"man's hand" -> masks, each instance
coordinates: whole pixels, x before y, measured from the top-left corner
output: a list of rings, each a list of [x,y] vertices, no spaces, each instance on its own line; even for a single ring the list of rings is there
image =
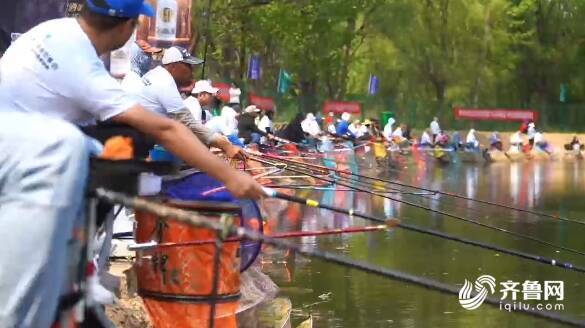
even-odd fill
[[[236,198],[245,199],[251,199],[256,200],[267,197],[261,185],[249,175],[238,171],[233,171],[230,177],[224,181],[226,187]]]
[[[223,150],[228,158],[233,159],[231,158],[244,160],[246,156],[245,155],[245,151],[240,147],[231,144],[225,148],[228,148]]]

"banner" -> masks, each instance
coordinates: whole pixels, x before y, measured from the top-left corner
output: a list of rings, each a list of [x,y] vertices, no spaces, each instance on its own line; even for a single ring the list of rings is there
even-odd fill
[[[263,97],[251,94],[249,96],[249,103],[250,105],[254,105],[263,110],[270,111],[270,110],[274,110],[276,109],[274,100],[271,98],[267,97]]]
[[[292,82],[292,79],[289,73],[285,70],[284,69],[280,69],[278,81],[278,85],[277,90],[279,94],[285,94],[288,90],[289,89]]]
[[[147,41],[153,46],[165,48],[175,45],[183,47],[189,50],[191,42],[191,12],[192,0],[146,0],[151,4],[155,10],[155,17],[149,17],[141,16],[139,20],[139,26],[137,34],[137,39]]]
[[[261,76],[261,60],[259,56],[253,55],[250,58],[249,66],[248,71],[248,79],[251,80],[259,80]]]
[[[330,112],[337,114],[341,114],[345,112],[353,114],[361,115],[361,104],[357,102],[353,102],[331,101],[327,101],[324,105],[323,111],[325,115]]]
[[[538,112],[534,110],[514,109],[487,109],[465,108],[453,108],[456,119],[477,120],[513,121],[526,121],[531,120],[536,122],[538,118]]]
[[[10,45],[13,37],[25,32],[37,25],[48,20],[64,17],[67,5],[67,0],[1,0],[0,21],[0,56]]]
[[[231,85],[227,83],[214,82],[212,83],[213,87],[214,87],[219,89],[216,96],[219,99],[224,103],[229,103],[230,97],[229,91],[231,87]]]
[[[379,80],[376,75],[371,74],[370,76],[368,90],[368,94],[371,95],[375,95],[378,93],[379,87]]]

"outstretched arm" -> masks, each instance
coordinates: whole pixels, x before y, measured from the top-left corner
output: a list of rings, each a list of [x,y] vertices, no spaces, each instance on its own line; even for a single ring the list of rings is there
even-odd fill
[[[232,168],[209,151],[193,134],[185,125],[170,119],[151,112],[138,105],[137,105],[114,117],[113,121],[130,125],[138,130],[151,136],[160,144],[191,166],[201,170],[225,184],[228,189],[235,197],[242,198],[258,199],[263,197],[264,193],[261,186],[253,179],[249,176]]]
[[[169,114],[171,118],[182,123],[190,129],[198,138],[202,142],[206,145],[221,149],[230,158],[238,156],[240,157],[245,156],[243,150],[239,147],[232,145],[227,138],[218,133],[212,131],[199,121],[195,119],[189,110],[185,109],[180,111],[174,112]]]

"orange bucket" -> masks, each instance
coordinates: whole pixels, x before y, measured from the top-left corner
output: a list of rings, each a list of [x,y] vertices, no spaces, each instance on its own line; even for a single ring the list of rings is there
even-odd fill
[[[214,261],[216,250],[215,243],[192,245],[159,246],[151,249],[137,251],[135,266],[138,281],[138,291],[143,300],[154,326],[158,328],[169,327],[177,328],[208,327],[212,308],[215,307],[214,327],[236,328],[236,314],[240,292],[240,273],[239,242],[225,242],[221,251],[217,295],[212,296],[215,271]],[[190,226],[173,220],[162,220],[154,214],[136,211],[136,225],[135,238],[137,243],[146,243],[152,241],[159,243],[186,243],[196,241],[215,240],[216,232],[212,230]],[[230,203],[168,201],[166,205],[194,212],[198,215],[219,220],[222,215],[230,215],[234,218],[233,225],[240,225],[240,208]]]

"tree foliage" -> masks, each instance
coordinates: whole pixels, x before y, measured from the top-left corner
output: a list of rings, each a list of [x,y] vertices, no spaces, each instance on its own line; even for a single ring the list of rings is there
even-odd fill
[[[212,79],[248,84],[249,90],[274,96],[278,72],[281,67],[292,73],[295,83],[289,99],[300,99],[300,106],[305,110],[316,110],[324,99],[364,99],[376,109],[403,108],[414,102],[429,105],[423,111],[431,113],[455,105],[474,107],[542,107],[559,102],[559,88],[564,82],[569,86],[571,103],[583,103],[585,87],[585,53],[584,40],[585,0],[279,0],[213,0],[210,23],[207,27],[204,17],[207,1],[195,3],[195,28],[200,36],[195,46],[199,54],[203,52],[206,39],[209,46],[208,62]],[[248,60],[251,53],[262,57],[262,80],[250,84],[246,80]],[[381,85],[378,102],[366,97],[368,78],[372,72],[380,78]]]

